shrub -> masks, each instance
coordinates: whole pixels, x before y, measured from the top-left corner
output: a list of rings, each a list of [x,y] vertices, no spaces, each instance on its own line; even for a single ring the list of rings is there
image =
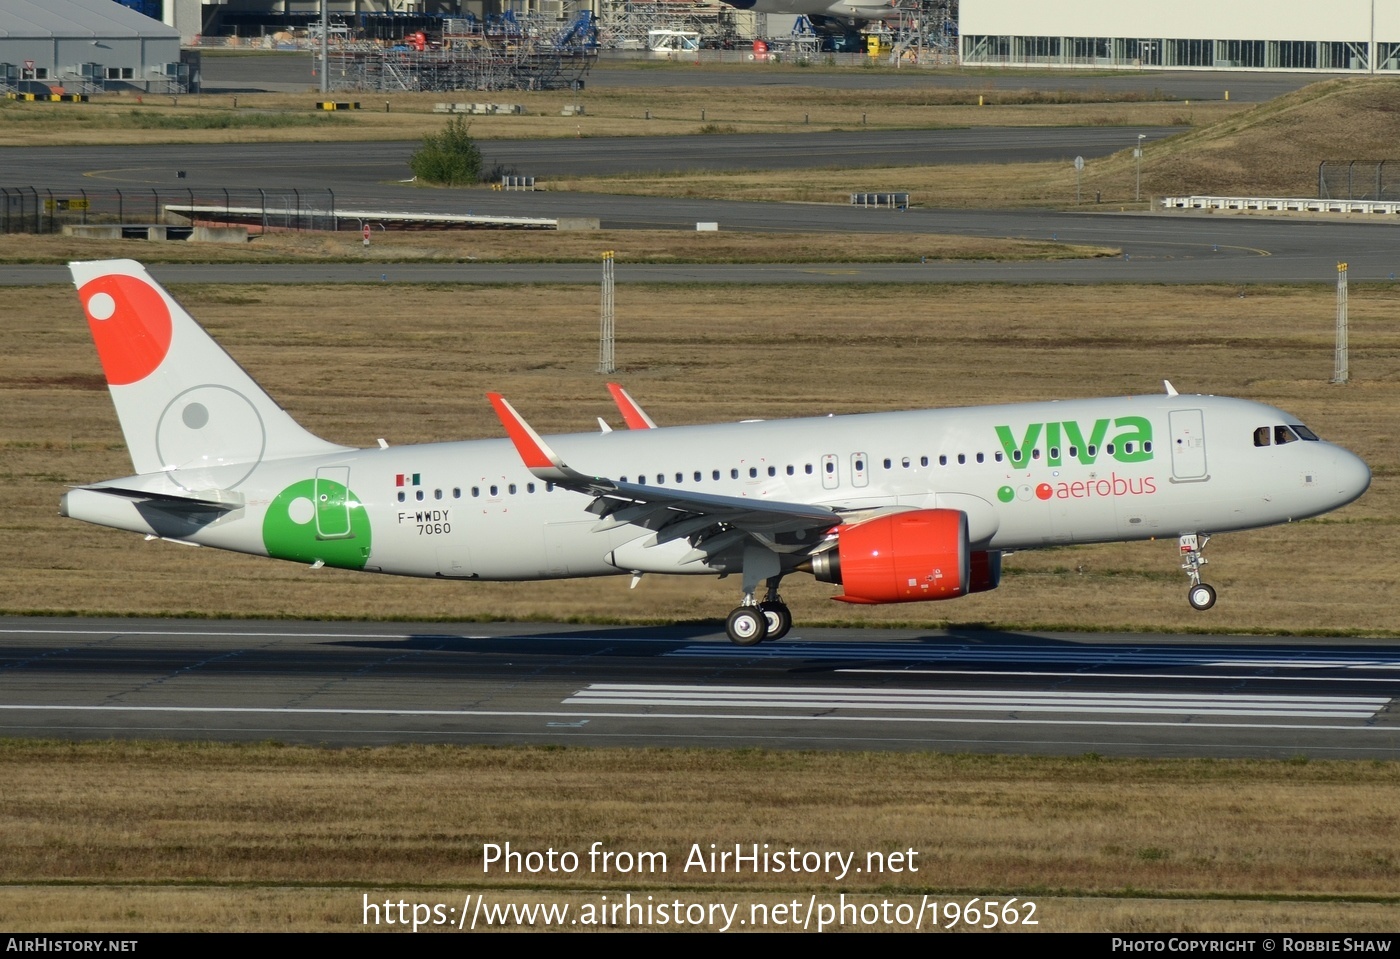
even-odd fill
[[[468,132],[470,124],[462,117],[452,117],[441,134],[424,136],[423,146],[410,159],[410,166],[416,178],[429,183],[451,186],[471,184],[480,181],[483,162],[481,152]]]

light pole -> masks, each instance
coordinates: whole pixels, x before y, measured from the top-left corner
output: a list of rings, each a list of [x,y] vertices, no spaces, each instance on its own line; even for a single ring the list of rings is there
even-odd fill
[[[1136,166],[1136,177],[1135,200],[1140,201],[1141,197],[1141,163],[1145,134],[1137,134],[1137,145],[1135,150]]]

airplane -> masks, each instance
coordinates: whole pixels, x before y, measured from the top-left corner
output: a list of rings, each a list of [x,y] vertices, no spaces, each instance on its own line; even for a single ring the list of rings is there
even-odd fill
[[[133,465],[134,475],[71,488],[61,499],[63,516],[163,539],[323,566],[450,580],[531,580],[622,575],[681,574],[740,576],[742,600],[727,618],[727,636],[741,646],[782,638],[793,624],[778,584],[799,571],[842,589],[836,600],[860,605],[945,600],[998,587],[1004,552],[1063,544],[1177,538],[1191,607],[1210,609],[1217,593],[1200,575],[1210,534],[1292,522],[1342,507],[1367,490],[1371,472],[1359,456],[1321,439],[1289,413],[1249,400],[1179,393],[1167,382],[1164,394],[692,426],[658,426],[622,387],[610,386],[628,429],[543,437],[498,393],[487,394],[508,438],[363,449],[331,443],[306,431],[134,260],[70,263]]]
[[[722,0],[725,4],[742,11],[767,14],[794,14],[851,21],[880,21],[897,19],[902,11],[890,0],[816,0]]]

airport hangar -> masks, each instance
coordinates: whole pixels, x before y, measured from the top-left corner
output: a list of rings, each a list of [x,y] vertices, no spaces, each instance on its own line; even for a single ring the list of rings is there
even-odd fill
[[[1337,0],[1323,8],[1308,0],[1180,0],[1166,5],[1154,0],[1074,0],[1070,3],[1049,4],[1027,0],[961,0],[959,14],[960,60],[966,66],[1284,70],[1400,75],[1400,4],[1361,0]]]
[[[182,61],[179,31],[110,0],[8,0],[0,5],[0,88],[7,92],[48,93],[56,86],[68,93],[88,93],[117,86],[157,92],[181,88],[181,77],[188,77],[188,65]]]

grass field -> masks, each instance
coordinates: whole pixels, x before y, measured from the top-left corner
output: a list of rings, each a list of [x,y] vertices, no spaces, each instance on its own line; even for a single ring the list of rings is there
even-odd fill
[[[846,91],[809,87],[785,87],[767,90],[762,98],[736,97],[731,89],[654,87],[592,88],[582,92],[476,92],[335,96],[362,102],[361,111],[318,112],[319,94],[264,94],[159,96],[105,95],[83,105],[0,100],[0,129],[8,146],[80,146],[98,139],[107,144],[166,142],[197,143],[404,140],[440,131],[447,118],[432,111],[439,102],[480,102],[520,104],[526,114],[472,116],[471,135],[485,139],[549,137],[637,136],[996,126],[1183,125],[1235,115],[1243,107],[1225,102],[1194,103],[1108,94],[1050,94],[1028,89],[949,90],[936,88],[882,91]],[[561,116],[563,107],[583,105],[583,116]]]
[[[1021,261],[1068,259],[1118,255],[1118,249],[1038,240],[966,237],[931,234],[827,234],[622,230],[615,231],[485,230],[450,232],[409,231],[377,233],[367,248],[357,233],[267,233],[243,245],[84,239],[58,235],[0,235],[0,263],[66,263],[72,260],[135,257],[146,263],[413,262],[600,262],[601,250],[611,250],[617,263],[802,263],[913,262],[920,259]]]
[[[567,902],[575,909],[626,895],[672,902],[776,903],[846,895],[861,903],[988,900],[1034,902],[1039,931],[1393,931],[1400,890],[1393,797],[1400,784],[1400,763],[1164,761],[745,751],[518,749],[408,747],[342,751],[262,745],[0,743],[5,799],[0,818],[0,923],[12,930],[362,929],[365,900],[461,904],[466,895],[486,894],[493,902]],[[695,843],[707,854],[711,843],[845,853],[906,853],[899,871],[721,874],[684,868]],[[506,874],[499,862],[485,869],[484,845],[510,843],[514,849],[577,853],[582,864],[575,873]],[[594,841],[610,852],[664,852],[666,869],[590,869],[588,855]]]

